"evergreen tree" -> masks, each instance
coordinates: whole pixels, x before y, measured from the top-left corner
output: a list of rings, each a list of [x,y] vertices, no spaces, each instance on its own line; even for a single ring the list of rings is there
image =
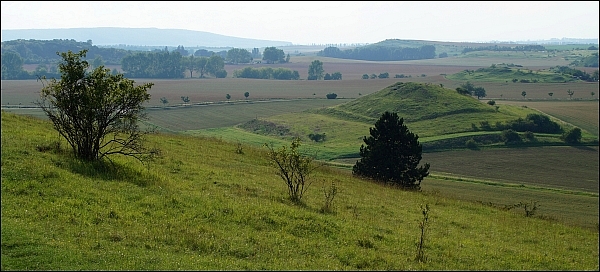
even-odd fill
[[[370,137],[364,137],[363,141],[366,145],[361,145],[360,150],[361,159],[357,161],[353,168],[353,174],[364,177],[383,182],[390,182],[406,188],[420,189],[420,184],[424,177],[428,176],[428,170],[430,166],[427,162],[424,166],[418,167],[419,163],[422,158],[422,146],[418,141],[418,136],[409,131],[407,127],[403,124],[404,120],[398,117],[397,113],[391,113],[386,111],[375,124],[375,128],[370,128]]]

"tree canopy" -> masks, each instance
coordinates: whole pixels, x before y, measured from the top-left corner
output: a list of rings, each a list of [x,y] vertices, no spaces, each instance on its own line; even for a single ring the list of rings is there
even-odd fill
[[[251,54],[248,50],[244,49],[237,48],[233,48],[227,51],[227,55],[225,60],[230,63],[236,64],[241,63],[250,63],[253,59]]]
[[[364,143],[360,148],[360,155],[361,159],[353,166],[353,174],[364,177],[383,182],[390,182],[406,188],[419,189],[421,181],[427,176],[430,165],[427,163],[420,167],[418,166],[422,158],[422,146],[418,140],[418,136],[409,131],[402,118],[398,117],[397,113],[392,113],[385,111],[380,118],[370,130],[370,136],[363,139]]]
[[[322,62],[318,60],[314,60],[309,66],[308,73],[308,80],[318,80],[323,79],[324,70],[323,66],[323,62]]]
[[[284,63],[285,61],[285,55],[284,51],[275,47],[266,47],[263,52],[263,60],[267,61],[267,63],[277,63],[275,62]]]
[[[89,63],[83,59],[88,51],[84,49],[78,53],[68,52],[59,54],[63,60],[59,64],[60,80],[53,78],[49,80],[41,79],[45,84],[40,93],[40,100],[36,102],[53,123],[54,127],[68,142],[77,158],[89,161],[95,161],[112,154],[119,154],[133,157],[143,162],[153,154],[152,150],[146,148],[143,143],[143,136],[150,131],[140,131],[137,122],[145,117],[143,103],[151,99],[147,91],[154,83],[146,83],[135,86],[134,81],[126,78],[121,74],[113,75],[110,69],[105,69],[102,65],[88,73]]]

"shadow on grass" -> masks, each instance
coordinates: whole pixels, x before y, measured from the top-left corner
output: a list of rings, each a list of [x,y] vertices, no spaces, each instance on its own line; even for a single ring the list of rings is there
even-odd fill
[[[573,148],[576,148],[580,150],[587,151],[592,151],[597,152],[597,150],[596,149],[586,145],[572,145]]]
[[[145,187],[153,183],[152,179],[147,174],[132,168],[105,160],[96,161],[90,162],[78,159],[71,156],[60,161],[56,161],[55,164],[59,167],[70,170],[72,172],[93,179],[99,179],[107,181],[115,181],[128,182],[138,186]]]

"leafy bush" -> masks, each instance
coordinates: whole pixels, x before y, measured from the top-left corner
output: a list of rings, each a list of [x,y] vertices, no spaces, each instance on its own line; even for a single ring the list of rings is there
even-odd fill
[[[312,133],[307,136],[311,139],[311,140],[317,142],[324,141],[326,136],[325,133],[320,134],[318,133],[312,134],[314,133]]]
[[[283,146],[279,149],[275,150],[272,145],[264,144],[269,149],[268,154],[269,161],[276,169],[277,174],[283,179],[287,186],[290,199],[294,202],[299,202],[312,183],[313,182],[309,179],[314,169],[313,159],[309,157],[303,156],[299,153],[298,148],[300,145],[300,138],[295,138],[292,142],[289,148],[287,146]]]
[[[495,100],[490,100],[486,103],[489,105],[494,106],[496,104]]]
[[[511,144],[523,142],[519,134],[515,131],[511,129],[509,129],[507,130],[502,131],[502,135],[501,133],[503,139],[506,144]]]
[[[329,93],[327,94],[326,95],[327,99],[335,99],[337,98],[337,94],[333,93]]]
[[[565,133],[561,136],[561,140],[565,141],[567,143],[572,144],[579,143],[581,139],[582,135],[581,129],[576,127]]]
[[[470,149],[474,150],[478,149],[478,146],[476,141],[472,138],[466,141],[466,147]]]

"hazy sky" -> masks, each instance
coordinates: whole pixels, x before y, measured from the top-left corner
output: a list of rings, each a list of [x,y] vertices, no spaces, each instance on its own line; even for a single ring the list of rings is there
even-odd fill
[[[599,1],[536,1],[532,2],[514,1],[431,2],[427,1],[411,2],[370,2],[366,1],[352,2],[266,2],[252,1],[238,2],[194,2],[160,1],[154,2],[100,1],[65,2],[1,1],[1,29],[28,29],[106,27],[180,29],[195,30],[236,37],[268,40],[287,41],[295,44],[360,43],[374,43],[387,39],[403,39],[460,42],[545,40],[553,38],[570,38],[599,39]]]

